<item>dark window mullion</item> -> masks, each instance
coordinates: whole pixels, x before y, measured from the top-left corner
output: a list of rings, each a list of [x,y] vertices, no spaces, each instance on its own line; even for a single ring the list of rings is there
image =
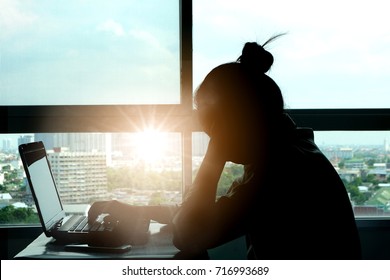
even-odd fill
[[[299,126],[310,127],[315,130],[322,131],[342,130],[351,131],[367,130],[368,131],[377,131],[390,130],[390,109],[384,108],[378,109],[294,109],[288,110],[291,115]]]

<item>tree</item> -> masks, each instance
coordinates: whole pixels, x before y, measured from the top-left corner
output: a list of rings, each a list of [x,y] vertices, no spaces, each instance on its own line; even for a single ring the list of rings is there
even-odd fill
[[[159,191],[157,192],[155,192],[152,194],[148,203],[150,205],[159,205],[163,204],[167,202],[166,199],[163,194]]]
[[[355,180],[350,183],[346,183],[344,180],[344,184],[348,193],[350,194],[351,198],[351,200],[355,202],[357,205],[361,205],[369,199],[370,194],[367,194],[361,193],[358,187],[359,186],[363,183],[362,182],[361,178],[356,178]]]
[[[374,159],[368,159],[366,162],[367,166],[370,168],[371,168],[375,165],[373,164],[377,161]]]
[[[243,173],[243,167],[240,165],[230,165],[232,166],[225,167],[225,168],[218,183],[217,193],[217,197],[225,194],[232,184],[234,180],[241,176]]]
[[[15,207],[11,205],[1,208],[0,211],[0,224],[16,224],[33,223],[37,223],[39,222],[39,218],[37,214],[35,213],[31,207],[25,208],[15,208]]]

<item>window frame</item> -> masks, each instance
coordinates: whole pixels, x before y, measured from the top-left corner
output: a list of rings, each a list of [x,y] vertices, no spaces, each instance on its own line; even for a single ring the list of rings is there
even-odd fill
[[[180,104],[168,105],[71,105],[61,106],[57,105],[51,106],[0,106],[0,116],[3,121],[0,124],[0,133],[4,134],[13,133],[38,133],[73,132],[134,132],[139,131],[140,127],[148,123],[152,124],[157,120],[166,120],[160,130],[171,132],[180,132],[182,136],[183,190],[192,183],[192,132],[201,131],[192,102],[193,77],[192,48],[192,1],[179,0],[180,40]],[[362,108],[358,109],[287,109],[299,126],[311,127],[314,131],[381,131],[390,130],[390,108],[367,109]],[[381,217],[377,219],[385,219]]]

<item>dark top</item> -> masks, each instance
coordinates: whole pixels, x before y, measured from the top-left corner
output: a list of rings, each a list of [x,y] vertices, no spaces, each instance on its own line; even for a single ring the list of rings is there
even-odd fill
[[[257,165],[245,166],[244,176],[234,182],[225,196],[218,199],[215,206],[217,215],[215,226],[225,228],[223,239],[229,240],[244,234],[247,236],[248,248],[248,257],[258,259],[357,259],[361,257],[359,237],[350,200],[344,186],[335,169],[314,143],[312,129],[297,128],[290,118],[286,117],[285,123],[289,126],[288,131],[271,149],[269,158],[266,164],[266,175],[258,176]]]

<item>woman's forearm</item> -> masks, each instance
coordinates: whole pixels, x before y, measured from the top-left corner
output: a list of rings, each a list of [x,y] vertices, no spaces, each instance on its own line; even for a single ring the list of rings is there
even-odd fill
[[[133,206],[137,208],[138,215],[146,219],[151,220],[164,224],[169,224],[171,223],[173,218],[177,211],[178,207],[179,206],[173,205],[163,205],[159,206]]]
[[[217,148],[215,142],[211,140],[207,150],[206,154],[195,179],[192,186],[193,189],[189,192],[201,196],[201,200],[206,203],[213,203],[215,202],[217,186],[222,172],[225,164],[225,160],[221,158],[218,153]]]

